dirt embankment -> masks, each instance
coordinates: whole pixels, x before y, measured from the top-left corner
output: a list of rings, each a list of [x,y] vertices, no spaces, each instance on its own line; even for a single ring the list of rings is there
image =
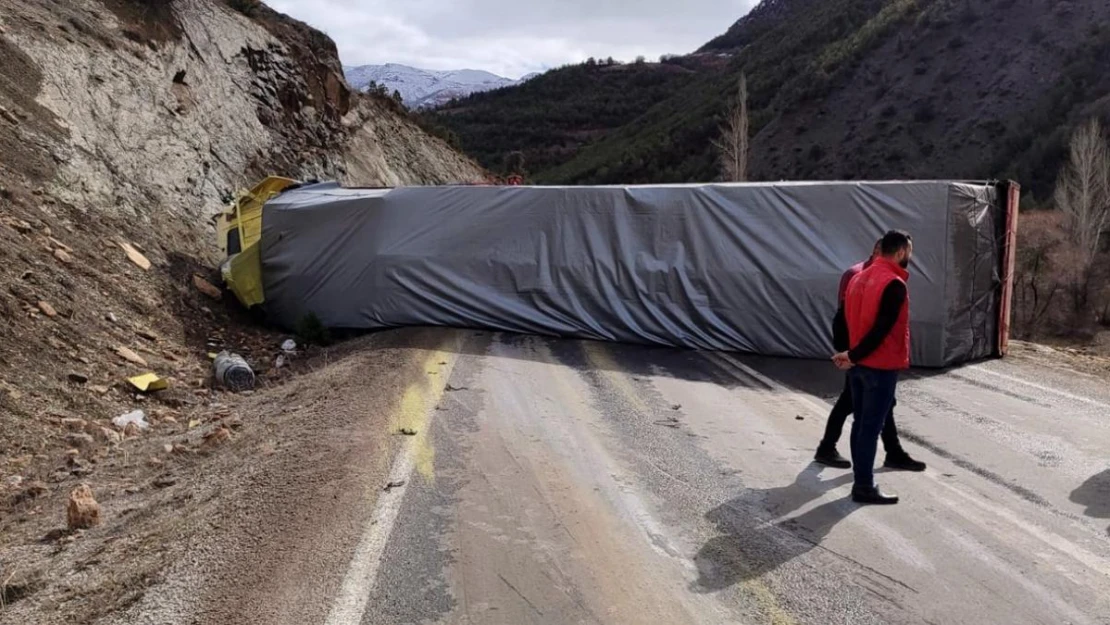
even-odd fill
[[[249,434],[253,424],[237,403],[246,400],[211,388],[209,352],[230,348],[245,355],[262,374],[258,402],[312,358],[304,353],[281,371],[270,371],[284,335],[261,328],[225,298],[211,298],[196,288],[196,274],[216,282],[212,216],[232,193],[271,173],[301,178],[337,178],[349,184],[382,185],[465,182],[481,179],[482,171],[390,107],[352,92],[343,80],[334,44],[325,36],[262,6],[247,15],[218,0],[0,0],[0,205],[0,622],[26,622],[29,606],[67,622],[88,622],[139,596],[159,578],[175,526],[158,521],[195,497],[191,479],[216,481],[227,476],[206,474],[205,467]],[[66,496],[81,483],[88,483],[101,507],[101,524],[80,533],[66,531]],[[148,371],[168,379],[170,389],[146,395],[127,384],[127,378]],[[152,428],[138,431],[116,427],[110,419],[139,408],[145,412]]]

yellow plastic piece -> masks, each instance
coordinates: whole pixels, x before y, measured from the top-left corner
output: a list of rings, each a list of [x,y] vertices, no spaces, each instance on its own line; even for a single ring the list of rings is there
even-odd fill
[[[229,260],[223,264],[221,273],[227,285],[245,307],[251,307],[265,302],[261,276],[260,245],[263,207],[268,200],[290,186],[298,183],[294,180],[276,176],[269,176],[248,191],[241,191],[226,211],[216,216],[217,244]],[[235,253],[229,253],[229,240],[233,232],[239,233],[240,249]]]
[[[261,243],[257,241],[242,252],[233,256],[222,267],[221,274],[225,283],[246,308],[261,304],[265,301],[261,273]]]
[[[161,390],[168,388],[168,381],[154,373],[148,373],[130,378],[127,381],[142,392],[149,392]]]

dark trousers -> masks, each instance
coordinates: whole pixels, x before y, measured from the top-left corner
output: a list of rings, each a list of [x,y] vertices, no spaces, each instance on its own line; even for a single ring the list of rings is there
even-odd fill
[[[851,434],[851,451],[856,488],[874,488],[874,463],[877,451],[878,439],[894,403],[899,373],[895,371],[883,371],[855,365],[848,374],[852,394],[854,419]]]
[[[843,390],[833,407],[829,415],[824,436],[820,444],[820,448],[826,450],[834,450],[842,434],[843,427],[847,419],[854,411],[852,390],[849,375],[846,375]],[[898,435],[892,409],[897,405],[896,399],[892,404],[891,409],[886,418],[881,433],[882,442],[887,454],[899,454],[903,452]]]

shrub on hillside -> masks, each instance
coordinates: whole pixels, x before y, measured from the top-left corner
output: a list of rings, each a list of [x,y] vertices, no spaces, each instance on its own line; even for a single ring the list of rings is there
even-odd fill
[[[261,0],[227,0],[230,7],[246,16],[254,16],[262,4]]]
[[[1014,278],[1013,320],[1015,336],[1025,339],[1052,337],[1083,337],[1093,335],[1097,325],[1110,325],[1110,253],[1100,252],[1091,271],[1083,271],[1082,263],[1083,254],[1068,232],[1066,214],[1057,210],[1022,210],[1019,222],[1019,236]]]

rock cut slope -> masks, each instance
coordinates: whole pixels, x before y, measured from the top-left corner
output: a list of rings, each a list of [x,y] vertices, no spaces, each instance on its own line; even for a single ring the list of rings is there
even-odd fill
[[[208,278],[217,261],[210,218],[235,191],[269,174],[306,178],[335,178],[352,185],[388,186],[478,181],[484,174],[476,164],[425,133],[394,103],[353,91],[344,79],[335,46],[325,35],[250,0],[0,0],[0,583],[0,623],[88,622],[143,593],[169,556],[162,551],[186,532],[152,528],[167,515],[183,513],[192,495],[183,476],[192,471],[209,480],[198,455],[206,443],[227,441],[234,416],[227,396],[210,387],[207,352],[226,348],[240,352],[259,368],[263,386],[276,383],[286,370],[266,375],[281,339],[241,323],[243,317],[227,300],[201,295],[195,275]],[[85,481],[102,507],[101,524],[82,537],[64,533],[66,495]],[[126,379],[149,371],[168,380],[169,390],[143,396]],[[112,417],[144,409],[152,428],[139,432],[113,426]],[[148,510],[150,491],[177,503]]]

